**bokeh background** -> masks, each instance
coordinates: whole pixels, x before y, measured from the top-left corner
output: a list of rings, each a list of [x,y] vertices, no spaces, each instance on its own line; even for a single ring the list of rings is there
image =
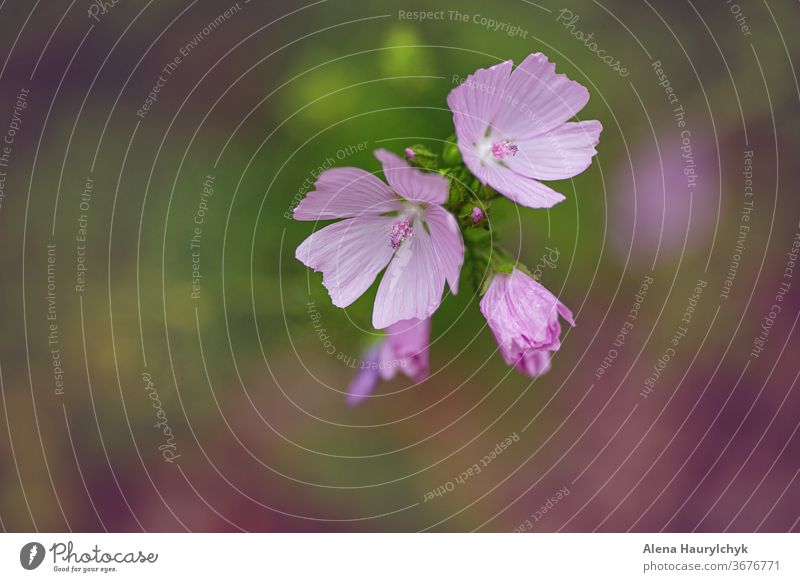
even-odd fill
[[[800,274],[790,254],[799,232],[799,172],[798,3],[781,1],[699,2],[695,0],[520,1],[270,1],[116,2],[8,0],[0,4],[0,135],[11,140],[2,163],[0,319],[0,525],[6,531],[783,531],[800,529],[800,402],[797,323],[800,304]],[[499,202],[491,224],[506,247],[532,268],[541,263],[541,281],[577,314],[550,373],[534,381],[505,368],[468,285],[433,317],[432,377],[417,386],[402,377],[381,385],[374,398],[354,409],[342,397],[366,346],[377,338],[369,325],[374,288],[345,311],[332,306],[320,278],[294,259],[294,248],[318,226],[286,218],[321,167],[352,165],[379,171],[371,150],[425,143],[436,149],[453,132],[445,98],[456,82],[477,68],[540,51],[592,92],[581,119],[600,119],[605,127],[592,168],[574,179],[554,184],[568,199],[549,211],[523,210]],[[680,326],[687,327],[668,363],[659,364]],[[626,69],[624,75],[598,57],[591,42]],[[438,18],[420,22],[407,14],[437,10]],[[142,109],[161,76],[160,88],[148,111]],[[513,443],[491,459],[495,446],[509,437]],[[482,471],[456,480],[477,463]]]

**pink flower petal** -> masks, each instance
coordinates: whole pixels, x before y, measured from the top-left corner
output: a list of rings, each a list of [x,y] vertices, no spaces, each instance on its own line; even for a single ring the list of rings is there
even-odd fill
[[[591,165],[592,157],[597,153],[595,147],[598,143],[602,126],[600,121],[568,122],[544,134],[514,142],[520,148],[516,156],[504,158],[503,162],[512,170],[524,176],[544,180],[558,180],[571,178],[581,173]]]
[[[414,235],[402,243],[396,252],[379,285],[373,313],[373,326],[377,329],[382,329],[402,320],[428,318],[440,305],[445,282],[445,275],[432,238],[419,219],[414,222]]]
[[[486,177],[486,183],[505,196],[521,205],[532,208],[549,208],[564,200],[564,196],[538,181],[521,175],[506,168],[493,164],[483,165],[483,172]]]
[[[513,63],[510,59],[486,69],[479,69],[467,77],[465,81],[449,93],[447,102],[454,115],[454,121],[459,147],[462,151],[484,137],[500,105],[501,101],[507,94],[506,89]]]
[[[553,322],[557,324],[558,307],[560,303],[556,297],[550,293],[547,289],[524,273],[515,269],[509,278],[508,285],[506,291],[508,301],[516,321],[522,329],[526,330],[530,338],[535,341],[542,341],[548,339],[548,323]],[[531,330],[538,330],[539,333],[532,333]]]
[[[490,173],[489,164],[484,164],[477,152],[474,146],[465,144],[459,137],[458,142],[459,151],[462,153],[462,159],[464,163],[473,175],[479,179],[482,184],[488,184],[488,177]],[[492,162],[491,165],[498,169],[501,168]]]
[[[492,120],[493,132],[500,139],[509,139],[513,141],[546,133],[575,116],[585,106],[589,99],[588,90],[579,83],[571,80],[565,75],[555,73],[555,66],[540,52],[528,56],[511,74],[506,90],[506,97]]]
[[[379,369],[382,378],[388,380],[394,377],[399,370],[415,382],[422,382],[429,374],[429,352],[431,320],[429,318],[424,320],[404,320],[391,325],[387,330],[387,336],[381,347],[381,365]]]
[[[544,374],[550,370],[551,364],[551,352],[542,350],[527,350],[519,359],[516,364],[516,368],[521,372],[533,378]]]
[[[348,306],[367,290],[377,275],[391,259],[393,251],[389,239],[391,226],[397,218],[389,216],[363,215],[332,224],[314,233],[299,246],[295,257],[307,266],[323,273],[323,284],[328,290],[334,305],[343,308]]]
[[[377,214],[398,209],[399,202],[396,196],[384,182],[374,175],[361,169],[350,167],[328,169],[320,174],[315,184],[315,189],[307,194],[294,211],[294,218],[298,220],[322,220],[352,217],[366,212]]]
[[[564,303],[558,302],[557,308],[559,315],[563,318],[573,327],[576,325],[574,319],[573,315],[570,309],[563,304]]]
[[[451,213],[441,207],[433,206],[425,210],[424,219],[428,224],[437,260],[453,294],[457,294],[460,271],[464,260],[464,245],[461,233],[455,218]]]
[[[369,396],[373,393],[380,379],[378,370],[379,346],[374,346],[367,351],[363,357],[363,364],[351,382],[348,388],[346,398],[347,403],[352,406],[360,404]]]
[[[427,172],[411,167],[405,160],[390,151],[383,149],[377,149],[374,153],[375,157],[382,163],[384,175],[394,191],[407,200],[420,203],[427,203],[440,205],[445,203],[448,197],[449,187],[447,179],[440,174]]]

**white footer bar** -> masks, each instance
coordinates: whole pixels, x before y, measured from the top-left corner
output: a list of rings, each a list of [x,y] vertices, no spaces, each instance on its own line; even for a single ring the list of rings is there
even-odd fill
[[[0,536],[0,580],[136,580],[201,579],[254,580],[399,581],[440,579],[461,581],[478,580],[612,580],[616,582],[632,580],[741,580],[800,581],[800,534],[5,534]]]

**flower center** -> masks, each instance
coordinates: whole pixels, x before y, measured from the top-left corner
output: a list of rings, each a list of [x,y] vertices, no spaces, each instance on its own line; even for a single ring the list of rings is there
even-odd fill
[[[393,249],[398,249],[402,242],[411,237],[413,234],[414,229],[409,218],[403,218],[393,224],[390,230],[390,243]]]
[[[510,156],[512,157],[516,155],[519,148],[508,140],[504,140],[502,141],[496,141],[491,144],[491,153],[495,158],[500,159]]]

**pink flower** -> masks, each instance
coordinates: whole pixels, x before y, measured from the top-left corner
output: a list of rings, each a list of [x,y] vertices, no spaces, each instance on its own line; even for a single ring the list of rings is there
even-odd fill
[[[453,112],[458,146],[465,164],[478,179],[519,204],[535,208],[548,208],[564,200],[564,196],[543,184],[538,180],[559,180],[573,177],[582,172],[591,164],[602,127],[599,121],[567,122],[588,103],[589,95],[587,88],[561,74],[555,74],[555,67],[542,53],[530,54],[512,73],[513,61],[506,61],[487,69],[479,69],[448,94],[448,105]]]
[[[474,206],[470,214],[471,219],[473,226],[479,223],[485,218],[485,214],[480,207]]]
[[[428,318],[439,307],[446,280],[454,295],[457,291],[460,270],[464,255],[463,241],[455,218],[441,206],[447,201],[449,184],[441,174],[427,173],[411,167],[396,154],[380,149],[375,151],[389,185],[364,170],[350,167],[330,169],[319,175],[313,191],[304,198],[295,210],[294,217],[299,220],[345,219],[325,227],[309,236],[297,249],[296,257],[307,266],[323,273],[323,282],[336,306],[344,308],[351,304],[369,288],[381,270],[388,266],[378,288],[373,313],[373,327],[382,329],[402,320]]]
[[[560,326],[558,316],[563,317],[570,325],[574,326],[573,316],[569,309],[544,287],[526,274],[516,269],[510,274],[496,274],[480,303],[480,308],[494,334],[501,353],[507,364],[515,366],[518,370],[532,377],[543,374],[549,370],[551,353],[560,349]]]
[[[378,345],[372,347],[366,352],[360,369],[348,388],[347,402],[352,405],[359,404],[374,391],[380,379],[389,380],[395,377],[399,370],[415,382],[421,382],[429,375],[429,357],[430,319],[423,320],[406,320],[395,323],[387,329],[387,337]]]

